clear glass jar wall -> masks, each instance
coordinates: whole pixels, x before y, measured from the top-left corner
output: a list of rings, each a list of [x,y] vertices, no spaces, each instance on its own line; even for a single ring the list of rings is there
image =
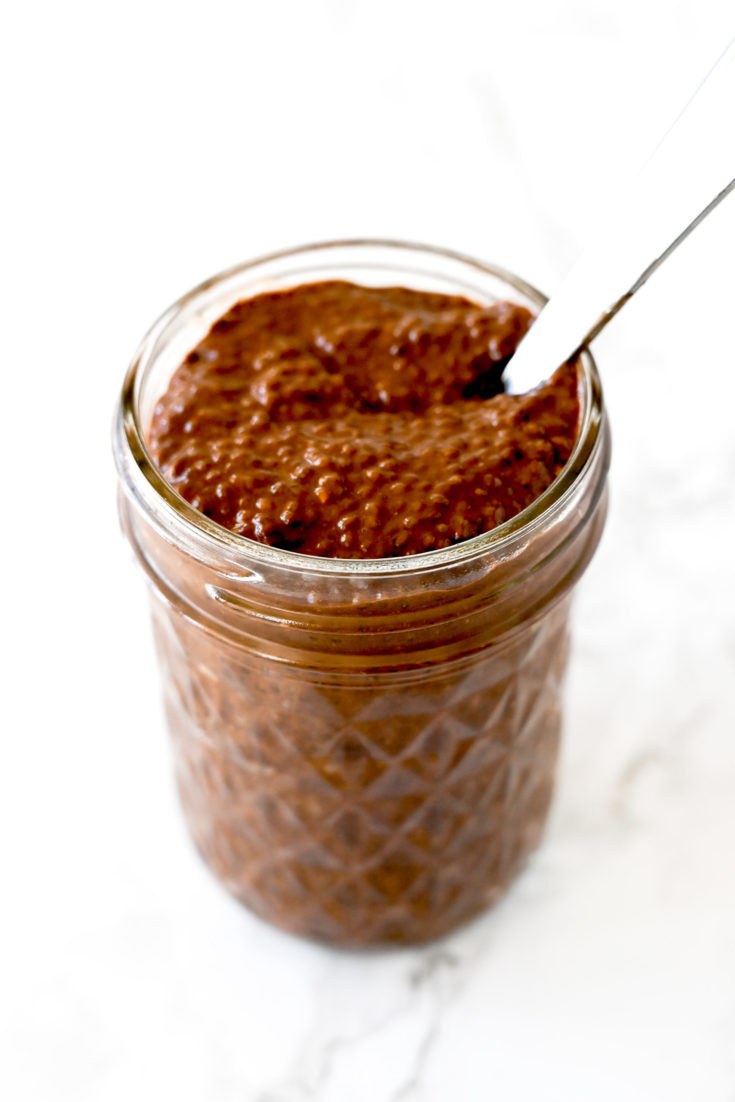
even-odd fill
[[[541,837],[552,794],[558,747],[570,593],[597,546],[604,521],[609,438],[597,371],[589,355],[580,359],[581,429],[575,450],[560,477],[526,511],[491,532],[438,552],[387,560],[327,560],[276,550],[227,532],[194,510],[165,483],[148,454],[145,438],[153,407],[179,362],[231,303],[264,291],[329,278],[443,291],[486,304],[503,297],[539,309],[544,297],[510,274],[447,252],[391,242],[343,242],[295,250],[239,267],[202,285],[174,305],[146,336],[126,380],[115,429],[122,526],[151,584],[153,619],[180,797],[194,841],[209,866],[228,889],[261,916],[294,933],[352,946],[420,942],[441,935],[490,905],[507,887]]]

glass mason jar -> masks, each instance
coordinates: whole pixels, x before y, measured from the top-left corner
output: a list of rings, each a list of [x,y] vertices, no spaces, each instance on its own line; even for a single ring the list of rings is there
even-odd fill
[[[546,300],[538,291],[504,271],[449,252],[393,242],[349,241],[296,249],[237,267],[202,284],[173,305],[147,334],[127,375],[114,428],[122,527],[150,583],[154,627],[181,803],[196,846],[220,882],[258,915],[294,933],[348,946],[419,942],[442,935],[493,903],[517,874],[541,837],[552,795],[559,738],[571,592],[597,546],[605,518],[609,437],[597,369],[588,353],[580,358],[581,429],[573,453],[557,480],[523,512],[490,532],[442,550],[383,560],[326,559],[275,549],[229,532],[195,510],[164,481],[145,444],[153,410],[175,368],[229,307],[242,298],[306,282],[338,278],[368,285],[399,285],[465,296],[483,305],[505,297],[538,310]]]

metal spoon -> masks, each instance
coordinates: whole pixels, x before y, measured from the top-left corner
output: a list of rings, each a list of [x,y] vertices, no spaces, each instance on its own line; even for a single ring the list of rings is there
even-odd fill
[[[508,365],[506,376],[510,392],[521,393],[534,388],[554,370],[590,343],[677,247],[735,187],[735,38],[712,68],[617,205],[606,217],[606,222],[548,302]]]

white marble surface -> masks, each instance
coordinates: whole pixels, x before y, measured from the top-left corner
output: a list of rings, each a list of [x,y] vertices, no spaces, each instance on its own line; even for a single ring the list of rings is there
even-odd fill
[[[492,258],[552,290],[581,246],[584,232],[733,31],[730,3],[528,2],[508,9],[487,3],[127,4],[121,8],[73,2],[16,6],[3,36],[3,101],[11,111],[4,137],[4,323],[3,512],[4,733],[0,804],[4,901],[0,910],[0,1096],[9,1100],[233,1102],[589,1102],[732,1102],[735,1098],[735,383],[733,330],[735,199],[715,214],[597,343],[614,430],[611,513],[603,544],[579,591],[558,793],[545,843],[512,892],[488,917],[427,949],[365,955],[338,953],[293,940],[260,924],[221,893],[192,852],[175,803],[141,581],[117,533],[108,435],[113,402],[127,360],[147,324],[174,297],[206,274],[261,251],[326,236],[381,234],[428,240]],[[731,111],[723,111],[723,141],[732,130]]]

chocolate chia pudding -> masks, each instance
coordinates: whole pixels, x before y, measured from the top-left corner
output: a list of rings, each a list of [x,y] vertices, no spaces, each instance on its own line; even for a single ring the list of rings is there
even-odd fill
[[[123,526],[152,583],[153,617],[180,796],[193,838],[205,860],[228,889],[264,918],[295,933],[353,946],[422,941],[441,935],[494,902],[540,839],[550,803],[558,747],[570,593],[602,533],[609,443],[597,377],[589,356],[564,367],[526,396],[504,393],[503,369],[543,300],[524,284],[458,257],[429,250],[367,243],[297,251],[228,273],[183,299],[151,332],[127,380],[116,439]],[[376,255],[399,281],[376,283]],[[309,274],[325,258],[334,268],[324,280]]]

